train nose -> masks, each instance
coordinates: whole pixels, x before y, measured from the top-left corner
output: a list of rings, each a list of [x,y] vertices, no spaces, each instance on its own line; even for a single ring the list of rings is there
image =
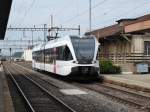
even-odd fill
[[[81,73],[86,74],[87,74],[91,71],[89,71],[89,67],[81,67]]]

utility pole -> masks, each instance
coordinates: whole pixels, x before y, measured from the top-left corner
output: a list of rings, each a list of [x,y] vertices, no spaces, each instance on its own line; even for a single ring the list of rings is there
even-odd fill
[[[80,25],[77,27],[79,28],[78,31],[79,37],[81,33],[80,29],[81,31]]]
[[[51,15],[51,24],[50,26],[52,29],[53,25],[53,15]]]
[[[11,64],[11,60],[12,58],[11,53],[12,49],[10,48],[9,47],[10,55],[10,62]]]
[[[89,32],[91,32],[92,27],[91,29],[92,25],[91,26],[92,23],[92,14],[91,10],[92,12],[91,0],[89,0]]]
[[[32,31],[32,49],[33,47],[33,29]]]
[[[46,29],[46,24],[44,24],[44,44],[46,41],[46,35],[47,29],[46,31],[47,27]]]
[[[53,15],[51,15],[50,18],[50,28],[54,27],[53,26]],[[53,37],[53,32],[49,32],[51,37],[52,35]]]
[[[46,39],[46,32],[47,32],[46,28],[46,24],[44,24],[44,70],[45,68],[45,51]]]
[[[32,33],[32,49],[34,46],[34,34],[33,36],[34,31],[32,30],[31,29]],[[35,24],[34,27],[35,29]]]

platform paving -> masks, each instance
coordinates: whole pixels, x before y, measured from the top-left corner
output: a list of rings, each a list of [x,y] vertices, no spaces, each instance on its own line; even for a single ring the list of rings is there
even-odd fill
[[[9,90],[5,75],[3,69],[3,68],[0,64],[0,112],[14,112],[14,109],[12,101]]]
[[[2,72],[2,68],[0,66],[0,111],[3,112],[4,112],[4,99],[3,94],[4,90],[3,86],[4,88],[4,80],[3,82],[4,76]]]
[[[103,75],[104,77],[104,81],[107,82],[117,84],[123,86],[129,87],[135,89],[143,91],[150,92],[150,74],[131,74],[125,75],[121,74],[119,75],[113,74],[109,74],[111,75]]]

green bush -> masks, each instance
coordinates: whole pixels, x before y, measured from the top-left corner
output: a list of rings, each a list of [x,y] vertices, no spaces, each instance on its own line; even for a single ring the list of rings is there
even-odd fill
[[[100,73],[103,74],[114,74],[121,73],[121,68],[118,66],[114,66],[112,62],[112,61],[104,59],[101,61],[100,62]]]

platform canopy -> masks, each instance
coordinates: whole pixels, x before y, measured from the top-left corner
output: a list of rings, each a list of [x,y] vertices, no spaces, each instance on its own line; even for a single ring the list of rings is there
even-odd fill
[[[0,0],[0,40],[4,39],[7,26],[9,15],[11,7],[12,1],[13,0]]]

